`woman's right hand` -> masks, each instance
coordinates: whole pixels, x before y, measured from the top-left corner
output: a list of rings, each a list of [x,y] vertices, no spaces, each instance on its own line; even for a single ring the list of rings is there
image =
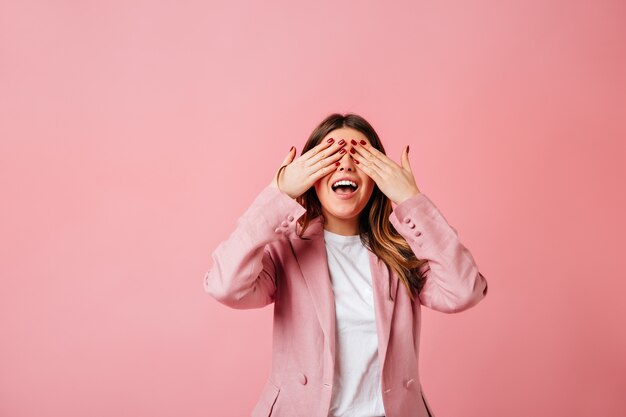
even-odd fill
[[[297,198],[303,194],[320,179],[335,169],[338,162],[346,153],[345,147],[346,143],[343,139],[337,142],[333,138],[329,138],[329,141],[324,141],[312,148],[301,156],[294,160],[296,153],[295,147],[292,148],[281,165],[284,169],[279,169],[276,173],[270,185],[277,188],[292,198]]]

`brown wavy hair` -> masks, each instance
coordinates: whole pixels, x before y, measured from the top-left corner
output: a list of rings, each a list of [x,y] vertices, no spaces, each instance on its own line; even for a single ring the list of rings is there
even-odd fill
[[[418,260],[407,242],[397,231],[389,221],[389,217],[393,210],[391,201],[375,184],[372,194],[366,205],[359,215],[359,233],[362,243],[389,267],[393,269],[408,291],[411,301],[421,290],[425,279],[420,272],[420,267],[428,261]],[[384,154],[385,150],[376,132],[369,122],[359,115],[352,113],[345,114],[333,113],[328,116],[314,129],[301,152],[303,154],[320,143],[323,138],[331,131],[344,127],[351,128],[361,132],[366,136],[372,146]],[[322,216],[321,204],[313,186],[295,200],[307,210],[298,221],[301,227],[298,235],[300,239],[312,219]],[[391,273],[389,277],[390,299],[394,299],[391,295]]]

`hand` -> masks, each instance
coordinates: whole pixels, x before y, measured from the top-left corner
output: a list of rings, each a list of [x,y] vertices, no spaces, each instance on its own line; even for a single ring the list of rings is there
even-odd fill
[[[408,157],[409,146],[407,146],[403,152],[401,158],[401,165],[399,165],[384,154],[365,141],[365,144],[357,142],[357,144],[353,143],[351,153],[357,167],[374,180],[380,190],[392,201],[397,205],[420,193],[415,181]],[[352,152],[353,148],[356,152]]]
[[[321,178],[336,169],[335,163],[339,161],[347,151],[344,148],[347,143],[343,140],[336,142],[333,138],[332,142],[324,141],[314,147],[295,160],[296,150],[293,146],[281,165],[281,168],[285,166],[281,173],[281,169],[277,171],[270,185],[280,189],[282,192],[295,199],[303,194]]]

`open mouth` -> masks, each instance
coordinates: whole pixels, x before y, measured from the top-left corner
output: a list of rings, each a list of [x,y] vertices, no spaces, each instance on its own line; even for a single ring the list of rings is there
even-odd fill
[[[354,182],[349,180],[339,180],[332,184],[332,190],[336,193],[340,195],[348,195],[354,193],[358,189],[358,185]]]

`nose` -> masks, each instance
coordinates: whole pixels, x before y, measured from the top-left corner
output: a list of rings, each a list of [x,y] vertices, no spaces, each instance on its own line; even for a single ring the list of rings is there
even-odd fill
[[[354,162],[354,161],[349,153],[347,153],[339,160],[340,164],[338,168],[338,171],[355,171],[356,169]]]

